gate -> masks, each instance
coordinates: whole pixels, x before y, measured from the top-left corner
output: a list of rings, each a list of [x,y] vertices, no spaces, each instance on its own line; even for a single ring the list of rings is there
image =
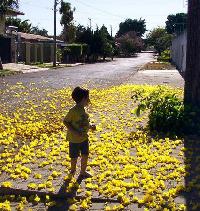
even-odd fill
[[[10,63],[11,61],[11,38],[0,37],[0,56],[3,63]]]

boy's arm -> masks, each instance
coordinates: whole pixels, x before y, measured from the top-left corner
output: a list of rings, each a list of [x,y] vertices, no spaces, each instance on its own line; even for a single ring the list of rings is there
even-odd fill
[[[63,121],[64,124],[71,133],[75,135],[80,137],[81,135],[82,137],[82,133],[78,131],[75,129],[74,128],[69,121],[65,120],[67,119],[65,117]]]
[[[92,124],[90,124],[89,127],[89,129],[94,130],[92,131],[96,130],[96,125]]]

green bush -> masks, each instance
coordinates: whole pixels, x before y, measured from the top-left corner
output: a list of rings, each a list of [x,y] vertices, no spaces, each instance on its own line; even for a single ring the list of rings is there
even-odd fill
[[[162,52],[160,56],[159,56],[157,60],[159,61],[168,62],[171,60],[171,51],[170,50],[166,50]]]
[[[87,54],[89,51],[89,46],[86,44],[71,44],[67,45],[63,50],[62,48],[62,53],[64,56],[67,55],[76,57],[80,57]]]
[[[89,47],[90,46],[86,44],[82,44],[82,55],[84,56],[88,54],[90,50]]]
[[[198,108],[193,108],[189,106],[184,106],[183,99],[175,92],[171,90],[168,90],[164,87],[161,86],[147,95],[144,90],[136,92],[132,98],[140,101],[135,111],[136,115],[140,115],[141,111],[149,109],[150,110],[148,124],[150,131],[155,131],[159,133],[161,132],[170,134],[175,135],[192,134],[196,134],[200,132],[200,121],[199,116],[200,112]]]
[[[58,48],[56,52],[58,62],[61,62],[62,58],[62,50]]]
[[[80,44],[69,44],[67,47],[68,51],[67,51],[71,56],[75,56],[80,57],[82,54],[82,45]]]

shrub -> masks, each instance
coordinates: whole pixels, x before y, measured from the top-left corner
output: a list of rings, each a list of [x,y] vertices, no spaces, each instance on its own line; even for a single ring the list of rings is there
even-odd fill
[[[67,52],[69,52],[71,56],[77,56],[78,57],[82,55],[82,45],[80,44],[70,44],[66,47],[70,50]]]
[[[69,54],[67,55],[79,57],[83,55],[86,55],[88,53],[89,49],[89,48],[87,44],[68,44],[70,45],[66,45],[68,46],[66,47],[61,51],[65,54]]]
[[[166,50],[162,52],[160,56],[159,56],[157,60],[159,61],[168,62],[171,60],[171,51],[170,50]]]
[[[200,123],[199,116],[200,112],[198,108],[193,108],[190,106],[184,106],[183,100],[178,93],[172,90],[166,89],[166,87],[158,86],[157,90],[154,90],[148,94],[143,90],[136,92],[132,98],[140,101],[140,102],[135,110],[136,115],[140,115],[141,111],[148,109],[150,110],[148,124],[150,131],[153,131],[171,134],[172,135],[195,134],[200,133]]]
[[[88,45],[86,44],[82,44],[82,54],[83,56],[89,54],[89,52],[90,50]]]
[[[144,45],[143,40],[139,37],[137,36],[135,32],[132,31],[125,34],[120,37],[116,38],[116,42],[119,49],[119,51],[121,55],[130,56],[136,53],[141,51],[143,49]]]

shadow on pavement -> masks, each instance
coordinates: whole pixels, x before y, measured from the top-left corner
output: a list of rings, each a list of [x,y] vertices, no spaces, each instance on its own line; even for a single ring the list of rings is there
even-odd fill
[[[48,208],[47,211],[63,211],[63,210],[67,211],[69,209],[70,205],[69,200],[73,200],[73,197],[75,197],[78,189],[83,179],[83,178],[78,177],[76,181],[73,185],[71,189],[68,193],[71,197],[67,200],[68,199],[56,199],[55,202],[56,204],[53,206]],[[71,176],[69,179],[65,180],[60,189],[58,192],[58,194],[62,194],[66,193],[66,190],[69,186],[70,182],[72,178]]]
[[[194,136],[189,136],[184,138],[185,155],[185,162],[186,172],[188,172],[185,177],[185,190],[186,190],[184,194],[186,202],[186,210],[189,211],[193,210],[198,211],[200,210],[200,137]]]

